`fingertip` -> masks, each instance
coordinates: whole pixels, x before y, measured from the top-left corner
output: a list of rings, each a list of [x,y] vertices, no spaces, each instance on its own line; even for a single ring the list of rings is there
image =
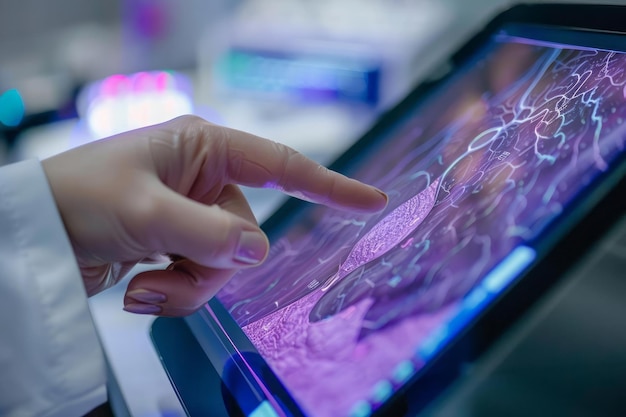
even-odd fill
[[[243,230],[240,235],[233,259],[237,263],[246,266],[254,266],[263,262],[267,256],[269,251],[269,241],[266,235],[260,231],[251,231]]]
[[[386,193],[379,189],[373,186],[367,185],[351,178],[351,193],[337,193],[336,197],[334,202],[337,208],[363,213],[376,213],[382,211],[387,207],[389,199]]]
[[[387,206],[389,201],[389,198],[387,194],[383,191],[375,187],[372,187],[374,191],[378,194],[377,199],[378,201],[374,204],[374,208],[373,211],[377,212],[380,211],[384,210]]]

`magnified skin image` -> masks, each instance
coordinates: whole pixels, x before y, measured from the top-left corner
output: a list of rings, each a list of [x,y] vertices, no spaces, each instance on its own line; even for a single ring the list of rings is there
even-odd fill
[[[425,189],[396,208],[382,219],[357,242],[353,247],[347,258],[339,268],[339,271],[324,284],[321,291],[326,291],[336,282],[361,266],[385,254],[391,249],[401,243],[404,238],[417,228],[430,212],[434,205],[439,182],[436,180]]]
[[[383,189],[391,199],[384,212],[373,215],[347,213],[320,207],[309,207],[272,245],[269,257],[262,266],[239,273],[217,296],[305,412],[314,417],[347,416],[358,401],[384,399],[381,381],[390,381],[395,388],[394,370],[399,363],[411,358],[417,370],[422,365],[416,351],[430,334],[454,315],[455,307],[511,250],[536,238],[598,174],[606,170],[624,148],[626,135],[626,55],[614,52],[535,43],[524,39],[504,37],[496,38],[487,54],[446,84],[439,93],[426,101],[379,146],[373,149],[350,175]]]

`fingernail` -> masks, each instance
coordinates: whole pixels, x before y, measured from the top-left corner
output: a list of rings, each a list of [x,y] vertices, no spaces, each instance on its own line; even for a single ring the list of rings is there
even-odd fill
[[[238,262],[250,265],[254,265],[260,263],[265,257],[267,252],[268,246],[267,238],[262,233],[249,231],[243,231],[240,236],[237,248],[233,259]]]
[[[387,204],[388,200],[388,195],[384,192],[381,190],[377,188],[374,188],[379,194],[383,196]]]
[[[150,304],[132,303],[124,306],[124,310],[132,313],[141,314],[156,314],[160,313],[163,309],[159,306]]]
[[[167,301],[167,296],[161,293],[149,290],[143,289],[138,289],[127,292],[126,296],[133,298],[133,299],[141,302],[153,304],[158,303],[162,303]]]

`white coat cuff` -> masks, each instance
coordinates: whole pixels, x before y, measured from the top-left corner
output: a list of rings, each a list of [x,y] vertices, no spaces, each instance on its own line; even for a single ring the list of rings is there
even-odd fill
[[[0,274],[0,328],[3,333],[0,342],[0,416],[32,416],[59,417],[80,416],[106,401],[104,358],[88,306],[86,294],[73,252],[41,164],[37,161],[26,161],[0,168],[0,254],[4,257]]]

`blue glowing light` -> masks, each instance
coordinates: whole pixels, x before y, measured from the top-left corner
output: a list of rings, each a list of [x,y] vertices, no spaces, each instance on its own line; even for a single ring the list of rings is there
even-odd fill
[[[420,348],[419,348],[417,353],[419,358],[426,360],[434,356],[440,349],[443,345],[449,338],[448,325],[443,325],[437,329],[425,340]]]
[[[274,409],[270,404],[268,401],[264,401],[251,413],[250,413],[248,417],[278,417],[278,415]]]
[[[220,59],[216,67],[218,73],[227,86],[236,90],[274,94],[296,97],[309,101],[338,101],[361,102],[376,104],[379,98],[380,64],[371,62],[328,57],[324,58],[294,54],[265,53],[261,51],[241,50],[231,50]]]
[[[533,249],[526,246],[518,246],[505,258],[485,277],[481,283],[464,297],[459,306],[452,314],[447,323],[435,330],[417,350],[417,356],[423,360],[428,360],[438,353],[450,340],[469,324],[472,319],[481,311],[534,261],[536,253]]]
[[[375,385],[372,390],[372,399],[377,403],[382,403],[392,395],[393,391],[393,386],[390,382],[386,380],[382,380]]]
[[[487,275],[483,281],[482,286],[488,291],[492,293],[498,293],[501,291],[529,265],[535,258],[536,254],[534,250],[525,246],[519,246],[513,250],[510,254]]]
[[[399,363],[396,367],[393,372],[393,378],[394,382],[399,383],[403,383],[407,381],[414,374],[416,369],[413,363],[408,360],[406,360]]]
[[[365,401],[358,401],[352,408],[352,409],[349,414],[350,417],[369,417],[372,413],[372,405]]]
[[[0,95],[0,123],[10,127],[18,126],[21,122],[25,113],[25,106],[22,98],[19,92],[15,89],[10,89]]]

